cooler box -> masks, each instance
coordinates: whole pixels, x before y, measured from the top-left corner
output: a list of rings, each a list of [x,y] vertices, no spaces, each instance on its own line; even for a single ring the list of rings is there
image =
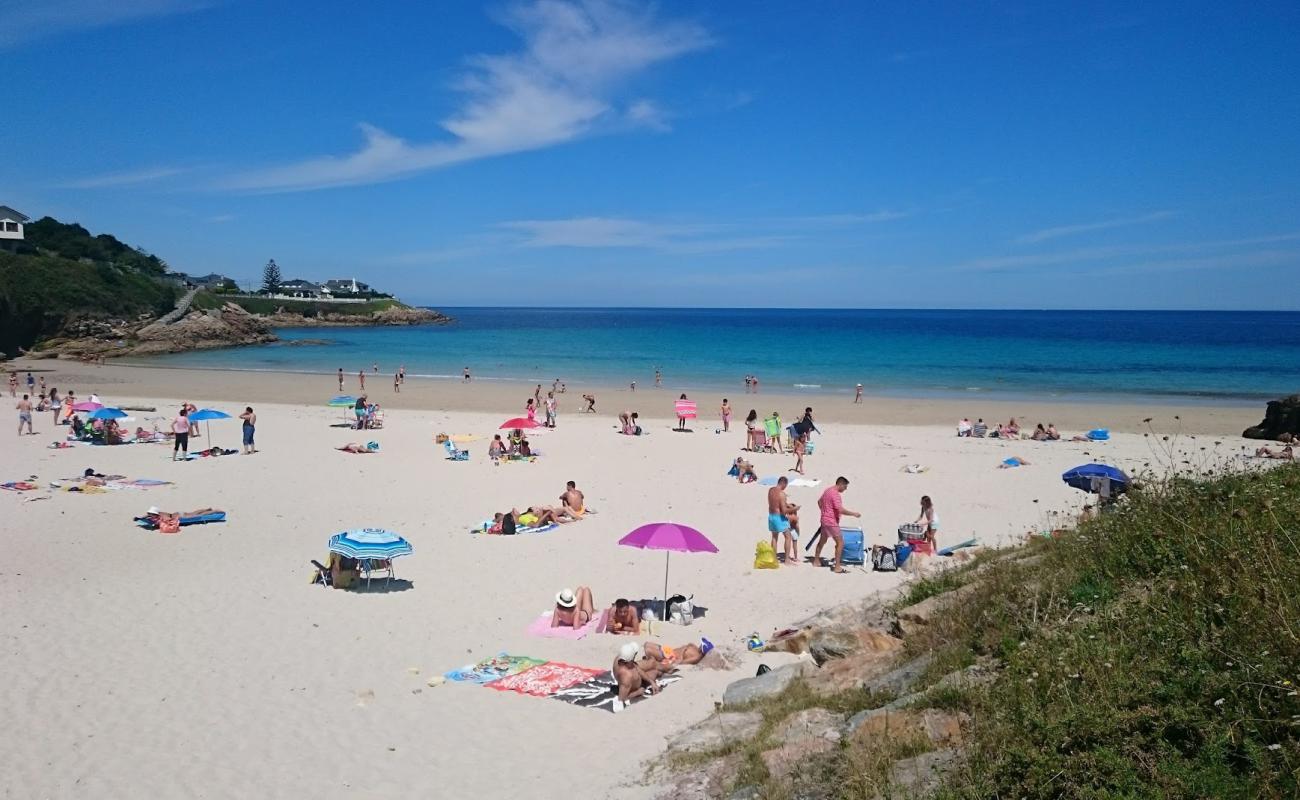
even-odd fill
[[[841,528],[844,544],[842,558],[842,563],[847,564],[861,565],[865,564],[864,534],[862,529],[848,528]]]

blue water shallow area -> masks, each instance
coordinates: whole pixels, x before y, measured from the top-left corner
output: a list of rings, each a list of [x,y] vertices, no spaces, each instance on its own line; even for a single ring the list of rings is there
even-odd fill
[[[861,381],[867,394],[921,397],[984,395],[1073,399],[1080,397],[1121,400],[1156,397],[1206,401],[1255,401],[1300,391],[1300,312],[847,310],[441,308],[456,320],[452,325],[390,328],[282,329],[281,339],[324,339],[329,344],[314,346],[271,345],[133,359],[137,363],[207,368],[354,373],[377,362],[386,374],[405,364],[409,376],[460,378],[462,367],[470,366],[476,378],[547,383],[558,377],[572,385],[652,385],[654,369],[662,366],[666,386],[743,392],[743,375],[754,374],[766,390],[846,393]]]

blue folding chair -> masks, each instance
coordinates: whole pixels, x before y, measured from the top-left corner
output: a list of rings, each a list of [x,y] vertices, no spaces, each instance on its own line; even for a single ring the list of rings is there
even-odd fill
[[[444,443],[447,451],[449,460],[458,461],[465,461],[469,460],[469,451],[456,448],[449,438]]]

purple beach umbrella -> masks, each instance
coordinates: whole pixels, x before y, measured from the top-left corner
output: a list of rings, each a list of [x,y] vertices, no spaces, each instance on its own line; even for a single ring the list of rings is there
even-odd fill
[[[619,540],[618,544],[625,546],[666,551],[665,562],[665,574],[664,603],[662,619],[667,621],[668,583],[668,561],[671,551],[717,553],[718,549],[706,536],[694,528],[667,522],[647,524],[637,528]]]

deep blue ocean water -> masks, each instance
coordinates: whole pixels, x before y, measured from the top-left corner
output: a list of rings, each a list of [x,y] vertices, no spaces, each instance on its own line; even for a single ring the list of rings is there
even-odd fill
[[[328,345],[295,347],[282,344],[170,355],[131,361],[191,367],[315,372],[356,371],[377,361],[387,375],[404,363],[410,376],[459,378],[463,366],[470,366],[476,378],[548,383],[557,376],[575,389],[584,384],[652,386],[655,366],[662,366],[666,386],[743,392],[743,375],[757,374],[762,390],[848,393],[860,381],[868,394],[923,397],[964,395],[1114,398],[1156,397],[1213,400],[1259,400],[1300,391],[1300,312],[634,309],[441,308],[456,321],[454,325],[398,328],[283,329],[282,339],[327,339]]]

